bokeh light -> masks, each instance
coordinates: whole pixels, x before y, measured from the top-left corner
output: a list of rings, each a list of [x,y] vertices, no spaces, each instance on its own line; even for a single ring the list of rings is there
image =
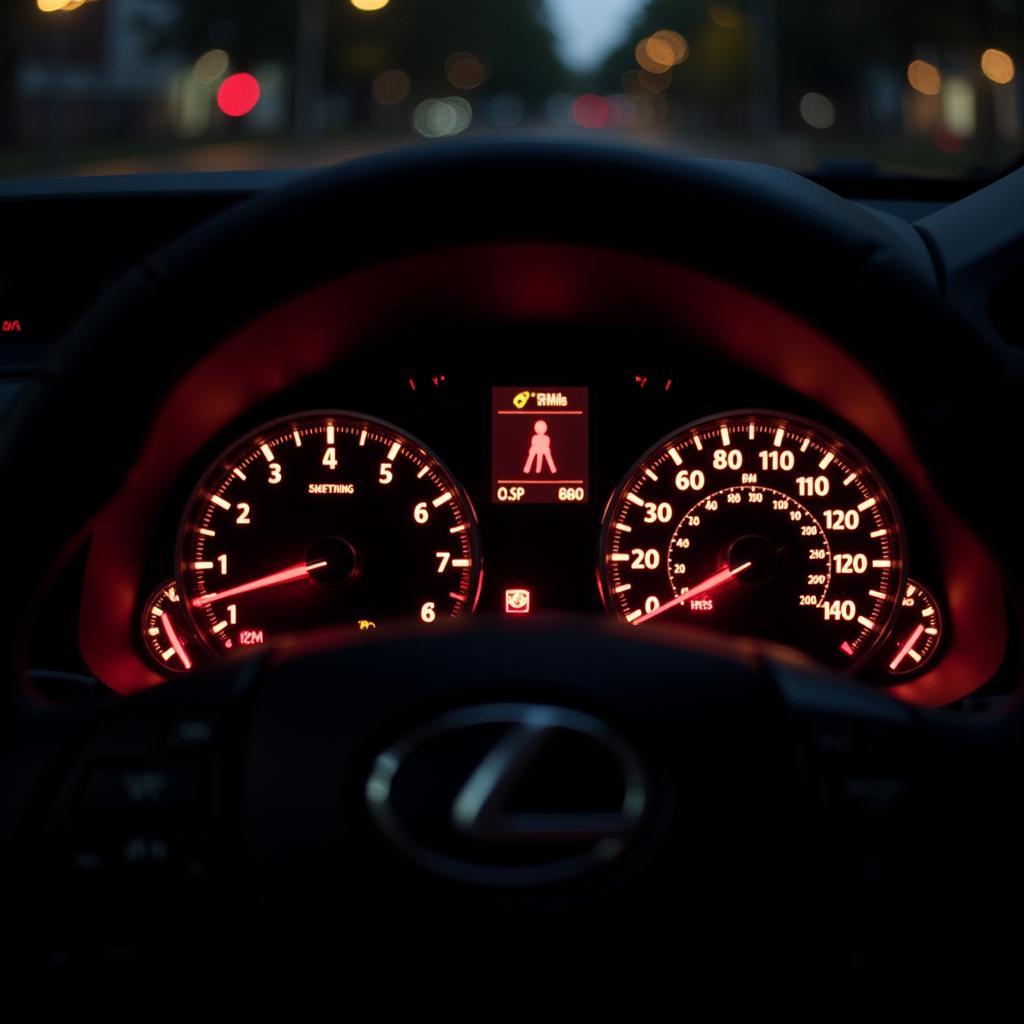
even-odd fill
[[[472,90],[483,84],[487,77],[487,67],[481,59],[469,52],[457,52],[450,55],[445,63],[446,78],[453,87],[463,90]]]
[[[926,61],[918,59],[911,62],[907,70],[907,78],[909,83],[914,90],[925,95],[937,95],[941,92],[942,84],[941,74],[936,66]]]
[[[634,127],[640,123],[642,119],[641,104],[630,95],[622,94],[617,94],[609,98],[615,126],[620,127]]]
[[[378,11],[388,6],[390,0],[350,0],[352,6],[359,11],[370,12]]]
[[[672,72],[669,70],[656,74],[641,70],[637,74],[637,82],[640,87],[650,92],[660,93],[665,91],[671,83],[672,79]]]
[[[242,117],[251,112],[256,106],[260,98],[260,88],[259,83],[253,75],[246,73],[238,73],[227,78],[222,82],[217,95],[217,103],[220,110],[229,117]]]
[[[372,85],[372,94],[375,101],[382,105],[393,105],[401,103],[409,96],[411,89],[411,81],[409,75],[401,69],[390,69],[380,72],[374,79]]]
[[[196,61],[194,67],[194,74],[197,80],[204,83],[212,83],[223,77],[227,72],[230,62],[229,56],[223,49],[212,49],[201,55]]]
[[[966,75],[954,75],[947,78],[943,85],[942,100],[942,112],[943,126],[954,137],[959,140],[969,139],[975,134],[977,127],[976,93],[974,85]]]
[[[414,112],[413,123],[415,130],[421,135],[428,138],[442,138],[457,135],[469,128],[472,122],[472,106],[463,96],[454,96],[441,99],[427,99],[418,104]]]
[[[836,114],[833,102],[825,95],[815,92],[809,92],[802,97],[799,108],[802,119],[811,127],[821,130],[827,130],[835,124]]]
[[[1004,51],[994,48],[990,48],[985,50],[981,57],[980,65],[983,73],[988,79],[997,84],[1009,84],[1015,78],[1015,66],[1012,57]]]
[[[671,30],[659,30],[638,43],[635,50],[636,61],[644,71],[654,74],[659,74],[685,61],[689,53],[689,45],[683,36]]]
[[[606,127],[609,121],[610,113],[609,104],[605,97],[591,93],[578,96],[573,102],[572,111],[573,120],[581,127],[587,129],[598,129]]]

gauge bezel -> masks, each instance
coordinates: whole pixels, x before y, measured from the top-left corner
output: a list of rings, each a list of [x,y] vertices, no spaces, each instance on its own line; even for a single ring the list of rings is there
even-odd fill
[[[605,559],[613,512],[620,506],[626,492],[644,465],[669,444],[716,422],[745,417],[776,419],[785,424],[804,428],[812,435],[831,440],[849,459],[869,472],[886,499],[899,535],[899,562],[895,583],[896,596],[889,601],[889,608],[884,621],[879,623],[872,641],[863,647],[850,662],[840,668],[825,666],[846,675],[855,674],[871,662],[889,635],[897,614],[908,576],[909,544],[903,516],[893,488],[862,449],[832,427],[807,417],[779,410],[753,407],[740,407],[702,416],[684,423],[665,434],[650,446],[633,462],[609,496],[602,512],[595,563],[598,591],[602,605],[607,613],[622,621],[608,593]],[[771,643],[758,637],[746,638],[756,642]],[[687,628],[701,630],[699,624]],[[805,657],[814,657],[800,650]]]
[[[443,460],[427,444],[392,422],[358,411],[333,408],[315,408],[301,410],[280,416],[243,431],[227,444],[209,464],[189,493],[178,522],[174,553],[174,580],[183,596],[188,594],[183,577],[186,541],[191,512],[204,488],[210,490],[211,481],[220,482],[233,466],[232,456],[248,443],[277,432],[285,425],[295,426],[306,421],[334,417],[371,428],[375,428],[414,450],[448,480],[455,495],[465,506],[470,546],[474,554],[474,564],[471,569],[470,592],[463,609],[451,618],[475,614],[480,598],[484,576],[484,557],[477,513],[469,493]],[[191,626],[204,651],[221,660],[226,652],[209,641],[207,624],[199,620],[189,601],[185,600],[186,611]]]

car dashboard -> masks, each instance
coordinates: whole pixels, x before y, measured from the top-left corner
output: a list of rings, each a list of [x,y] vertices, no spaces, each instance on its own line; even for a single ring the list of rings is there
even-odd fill
[[[584,250],[571,252],[572,274],[550,270],[567,255],[552,246],[483,246],[426,255],[333,280],[266,313],[220,343],[173,389],[122,488],[97,516],[37,623],[32,659],[48,675],[86,674],[119,693],[129,693],[324,632],[358,643],[361,634],[393,627],[455,628],[472,616],[499,616],[506,624],[567,615],[605,617],[627,626],[769,644],[917,703],[939,707],[1001,690],[997,677],[1007,655],[1005,599],[997,568],[933,492],[885,396],[837,344],[780,308],[714,277]],[[663,304],[653,317],[643,303]]]
[[[939,497],[899,422],[900,409],[857,361],[858,339],[829,336],[795,313],[722,276],[588,247],[491,242],[372,265],[255,312],[244,328],[225,331],[188,375],[165,382],[170,392],[121,487],[68,551],[35,619],[23,658],[42,686],[62,692],[66,680],[96,680],[101,689],[129,693],[211,668],[278,642],[324,631],[358,634],[403,624],[452,629],[472,616],[496,616],[509,623],[581,613],[630,626],[766,642],[919,704],[942,706],[1006,693],[1008,604],[998,567]],[[40,182],[29,196],[8,197],[9,221],[16,227],[50,202],[92,237],[115,216],[120,227],[85,274],[111,279],[182,226],[283,180],[218,175],[135,189],[86,183],[74,200]],[[76,289],[55,303],[42,287],[31,243],[22,269],[5,281],[5,310],[22,312],[4,335],[5,380],[12,394],[87,301]],[[934,187],[888,193],[871,184],[863,207],[891,226],[941,210],[948,198]],[[151,373],[162,375],[164,359],[155,350]]]
[[[922,199],[854,202],[779,169],[531,143],[384,155],[245,196],[194,181],[148,194],[114,182],[70,196],[7,195],[13,226],[58,209],[96,250],[81,266],[96,287],[46,291],[29,255],[1,285],[4,383],[20,398],[3,415],[0,455],[11,494],[4,614],[12,708],[4,751],[12,857],[29,882],[16,895],[29,953],[119,964],[124,949],[161,965],[184,949],[206,965],[307,955],[308,922],[339,914],[368,936],[368,956],[432,914],[471,913],[470,944],[522,949],[513,920],[535,931],[533,911],[607,947],[605,922],[638,936],[652,913],[687,915],[699,942],[742,919],[794,922],[801,944],[775,944],[780,956],[899,965],[949,954],[950,913],[973,923],[955,934],[978,936],[987,901],[1008,911],[1019,742],[1019,551],[997,521],[1021,499],[1009,462],[1023,370],[1008,322],[985,317],[1021,250],[1007,210],[1020,174],[936,210]],[[642,180],[649,217],[608,197],[632,195]],[[465,198],[480,189],[495,199],[485,212]]]

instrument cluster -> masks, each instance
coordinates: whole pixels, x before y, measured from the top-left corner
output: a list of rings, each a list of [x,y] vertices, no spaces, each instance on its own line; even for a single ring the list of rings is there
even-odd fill
[[[825,410],[765,380],[715,366],[601,371],[533,359],[479,372],[450,365],[430,370],[352,366],[274,397],[212,439],[157,530],[138,610],[138,650],[165,679],[288,637],[326,629],[366,632],[393,623],[433,625],[482,613],[516,618],[566,612],[611,615],[635,629],[698,629],[785,645],[831,668],[889,687],[920,677],[944,656],[945,599],[936,553],[907,488],[880,451]]]

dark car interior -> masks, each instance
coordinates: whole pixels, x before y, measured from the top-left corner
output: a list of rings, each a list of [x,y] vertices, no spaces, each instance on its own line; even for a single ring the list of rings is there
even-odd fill
[[[883,976],[1012,968],[1020,955],[1022,730],[1020,410],[1023,393],[1024,168],[959,179],[797,171],[753,160],[688,155],[637,142],[518,133],[408,146],[319,168],[0,179],[0,217],[8,244],[0,261],[0,510],[7,539],[0,590],[0,852],[8,878],[4,951],[14,971],[96,981],[129,969],[208,971],[344,963],[360,979],[412,966],[437,977],[482,960],[497,979],[514,963],[558,973],[570,947],[595,970],[724,971],[728,964]]]

